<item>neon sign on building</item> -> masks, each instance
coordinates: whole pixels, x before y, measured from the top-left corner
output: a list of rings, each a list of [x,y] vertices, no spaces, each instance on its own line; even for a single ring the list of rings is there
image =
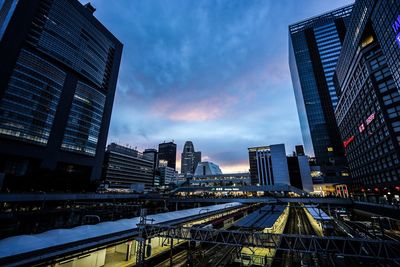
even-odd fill
[[[354,140],[355,136],[354,135],[348,138],[348,139],[343,142],[343,144],[344,148],[348,148],[346,147]]]
[[[366,120],[366,124],[369,125],[375,118],[375,113],[372,113]]]

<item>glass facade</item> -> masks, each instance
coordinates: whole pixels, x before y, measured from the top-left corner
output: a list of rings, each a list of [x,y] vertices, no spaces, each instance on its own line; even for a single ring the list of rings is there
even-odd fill
[[[318,92],[316,79],[314,74],[312,62],[305,35],[301,31],[300,33],[291,35],[291,42],[295,48],[295,52],[291,53],[291,69],[292,77],[295,75],[299,77],[299,84],[294,84],[295,94],[301,94],[302,97],[297,96],[295,100],[303,104],[304,102],[304,110],[298,109],[299,115],[306,115],[307,122],[305,122],[304,117],[300,117],[303,139],[308,138],[312,140],[304,140],[305,150],[308,155],[320,158],[324,156],[327,147],[331,145],[327,127],[325,117],[322,111],[322,103]],[[295,73],[294,68],[296,68],[297,73]],[[308,124],[308,127],[302,126]]]
[[[371,19],[372,25],[374,29],[376,35],[379,40],[381,47],[385,55],[390,55],[390,57],[387,57],[387,63],[397,87],[400,88],[400,45],[396,41],[400,34],[400,27],[396,31],[393,25],[400,20],[400,1],[394,0],[389,0],[387,1],[378,1],[377,6],[372,14]]]
[[[400,12],[400,2],[391,0],[385,1],[364,0],[356,2],[348,32],[343,47],[347,48],[340,56],[336,72],[337,84],[342,93],[335,113],[346,149],[347,156],[353,179],[353,189],[355,193],[379,193],[393,190],[399,184],[400,170],[400,99],[398,79],[400,50],[395,41],[396,33],[392,25]]]
[[[79,81],[77,85],[68,120],[62,145],[63,149],[82,153],[91,155],[95,155],[98,141],[104,108],[106,96],[100,92],[88,85]]]
[[[115,47],[113,42],[102,33],[91,23],[68,1],[48,1],[41,1],[40,9],[34,21],[29,40],[28,41],[40,50],[59,60],[92,81],[98,86],[106,89],[111,71],[111,64],[113,57]]]
[[[0,177],[4,173],[3,187],[12,190],[94,190],[92,181],[100,179],[108,131],[123,45],[93,15],[95,8],[89,4],[83,5],[77,0],[0,0],[0,89]]]
[[[0,40],[1,40],[3,36],[9,22],[13,14],[15,9],[18,2],[18,0],[0,0]]]
[[[340,40],[336,25],[334,22],[332,22],[325,25],[318,26],[313,29],[322,65],[332,104],[335,109],[337,104],[338,99],[333,81],[333,76],[334,72],[341,49],[341,40]]]
[[[26,50],[21,50],[4,95],[0,103],[0,134],[6,136],[43,145],[47,144],[59,100],[66,75],[62,70],[40,57]]]
[[[360,189],[366,187],[371,187],[385,183],[397,182],[400,175],[398,152],[395,144],[400,138],[400,96],[387,66],[385,57],[382,53],[380,47],[374,42],[371,48],[365,48],[356,68],[350,77],[349,82],[343,84],[342,89],[344,93],[337,110],[338,123],[344,140],[352,140],[346,144],[346,150],[355,188]]]
[[[334,109],[338,102],[338,97],[334,83],[333,76],[341,49],[347,22],[353,6],[347,6],[289,26],[289,63],[302,134],[306,154],[315,158],[316,164],[320,166],[325,178],[325,182],[342,182],[342,174],[347,174],[347,168],[342,145],[339,141],[340,137],[334,114]]]

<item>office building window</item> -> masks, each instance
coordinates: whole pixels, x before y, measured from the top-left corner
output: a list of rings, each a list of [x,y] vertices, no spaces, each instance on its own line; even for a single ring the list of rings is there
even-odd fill
[[[95,155],[103,114],[105,102],[105,95],[92,87],[79,81],[74,96],[74,97],[65,132],[62,148],[66,150],[73,151],[90,155]]]
[[[6,89],[5,94],[0,104],[0,134],[22,140],[44,145],[47,144],[59,100],[66,75],[66,73],[42,58],[26,50],[21,50],[14,69]]]

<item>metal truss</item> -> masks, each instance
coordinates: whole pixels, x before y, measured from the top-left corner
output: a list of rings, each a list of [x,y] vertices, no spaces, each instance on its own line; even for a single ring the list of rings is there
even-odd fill
[[[221,230],[191,227],[156,225],[146,225],[143,230],[143,234],[148,238],[157,237],[169,238],[210,243],[229,245],[239,247],[259,247],[301,253],[314,253],[348,257],[368,258],[378,260],[383,260],[400,263],[400,242],[386,240],[366,239],[361,239],[338,237],[325,237],[283,234],[277,234],[257,232]]]

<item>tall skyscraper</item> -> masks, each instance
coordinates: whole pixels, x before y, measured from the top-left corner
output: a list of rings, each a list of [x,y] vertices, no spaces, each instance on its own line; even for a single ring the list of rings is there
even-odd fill
[[[297,23],[289,26],[289,63],[303,139],[306,154],[315,158],[323,173],[325,182],[346,182],[348,178],[347,164],[344,156],[344,152],[334,114],[334,110],[338,103],[338,97],[333,80],[333,75],[341,49],[346,31],[346,26],[353,6],[347,6]]]
[[[173,142],[165,142],[160,144],[159,143],[158,156],[158,160],[161,161],[165,161],[167,162],[167,166],[176,170],[176,144]]]
[[[274,145],[248,148],[249,153],[250,173],[251,183],[254,185],[269,185],[284,184],[289,185],[290,183],[289,173],[286,156],[285,145],[283,144]]]
[[[122,50],[122,45],[93,15],[94,9],[90,4],[82,5],[76,0],[33,0],[25,1],[8,0],[0,2],[0,134],[0,173],[5,173],[5,187],[14,188],[69,189],[85,187],[90,181],[100,178],[102,165]]]
[[[359,0],[355,2],[348,29],[343,45],[343,49],[338,61],[335,77],[335,83],[341,95],[335,113],[348,160],[353,182],[352,189],[353,193],[367,196],[384,195],[389,198],[400,191],[400,50],[400,1]]]
[[[201,162],[201,153],[200,151],[196,152],[194,149],[193,143],[190,141],[186,141],[181,156],[181,173],[185,175],[193,175],[199,162]]]

